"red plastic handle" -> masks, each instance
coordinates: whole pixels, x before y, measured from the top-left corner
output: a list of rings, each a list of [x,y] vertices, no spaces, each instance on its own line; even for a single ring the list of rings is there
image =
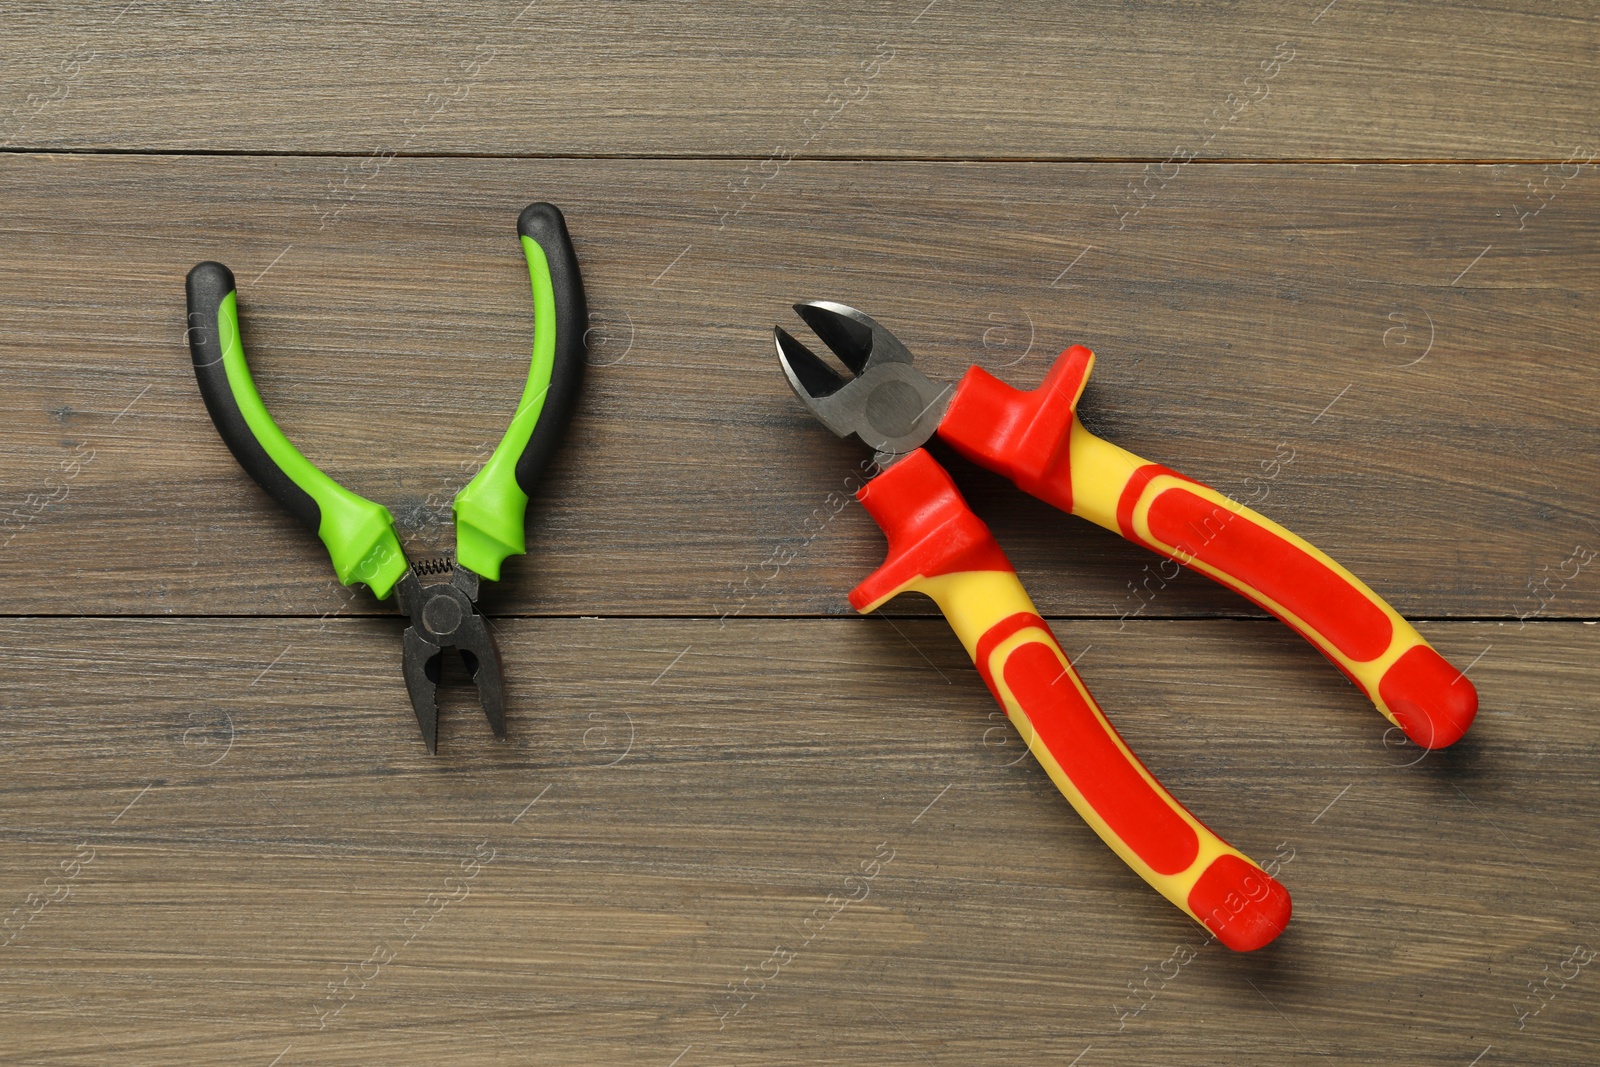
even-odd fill
[[[1093,365],[1093,354],[1079,345],[1065,351],[1036,391],[1016,390],[974,366],[957,388],[938,433],[965,456],[1010,478],[1019,488],[1055,506],[1088,519],[1228,586],[1286,622],[1332,660],[1413,742],[1428,748],[1446,747],[1459,739],[1475,718],[1478,702],[1474,685],[1438,654],[1393,608],[1345,568],[1293,533],[1206,485],[1138,457],[1086,431],[1075,417],[1075,408]]]
[[[1292,908],[1288,893],[1275,879],[1207,828],[1166,791],[1115,731],[1041,618],[987,527],[971,512],[946,472],[919,448],[862,489],[858,497],[889,538],[888,560],[850,595],[856,609],[868,612],[902,591],[924,592],[938,603],[990,689],[1040,763],[1081,816],[1129,866],[1179,908],[1208,927],[1230,948],[1248,951],[1270,942],[1286,925]]]

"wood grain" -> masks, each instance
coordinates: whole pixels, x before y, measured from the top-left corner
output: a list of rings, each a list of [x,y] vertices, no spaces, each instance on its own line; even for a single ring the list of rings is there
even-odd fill
[[[1579,0],[1510,6],[1459,0],[1434,4],[1252,1],[1207,5],[1030,0],[989,6],[905,0],[865,3],[592,3],[507,0],[481,5],[318,3],[225,6],[191,0],[159,5],[32,4],[6,20],[7,62],[0,76],[0,142],[23,147],[191,151],[526,155],[734,155],[748,157],[728,170],[758,177],[792,157],[1110,158],[1555,159],[1597,150],[1592,70],[1600,39],[1591,8]]]
[[[1007,729],[948,629],[928,620],[505,620],[499,624],[513,691],[510,742],[494,743],[463,689],[452,689],[440,756],[422,751],[396,668],[396,626],[376,620],[10,620],[0,625],[8,735],[0,899],[21,908],[30,893],[57,894],[0,951],[0,1009],[8,1062],[45,1064],[241,1062],[286,1063],[771,1062],[995,1063],[1044,1058],[1103,1063],[1465,1063],[1491,1043],[1500,1062],[1584,1064],[1593,1048],[1597,980],[1586,970],[1533,1017],[1528,985],[1596,935],[1585,887],[1598,877],[1594,693],[1600,629],[1564,622],[1427,624],[1428,637],[1473,668],[1487,711],[1460,747],[1431,757],[1389,744],[1366,701],[1277,623],[1261,621],[1056,622],[1057,631],[1135,750],[1202,818],[1259,859],[1277,857],[1297,903],[1294,926],[1271,950],[1229,956],[1128,873],[1075,817]],[[865,896],[819,926],[801,924],[870,859],[893,852]],[[770,983],[736,1015],[728,984],[765,971]],[[1128,985],[1177,969],[1149,986],[1142,1012]],[[796,954],[773,977],[774,945]],[[90,856],[69,879],[59,863]]]
[[[1592,357],[1600,267],[1600,148],[1592,74],[1600,25],[1579,2],[1087,3],[415,3],[28,5],[0,19],[0,721],[0,1064],[854,1064],[1593,1064],[1600,1033],[1596,917],[1600,660],[1600,389]],[[787,392],[769,343],[796,298],[849,301],[881,319],[942,379],[977,363],[1025,387],[1071,342],[1100,355],[1080,411],[1095,432],[1259,505],[1362,575],[1474,679],[1484,710],[1464,742],[1441,754],[1404,747],[1354,688],[1286,628],[1189,575],[1137,597],[1151,557],[956,460],[951,467],[1130,745],[1199,817],[1278,873],[1295,897],[1294,923],[1267,951],[1229,955],[1134,877],[1084,826],[1021,747],[946,626],[916,597],[858,619],[844,594],[882,559],[882,535],[844,493],[862,451],[827,434]],[[484,596],[508,670],[510,740],[494,742],[464,678],[446,678],[440,756],[425,755],[405,694],[393,611],[335,583],[319,544],[250,484],[218,440],[197,395],[184,340],[183,274],[207,257],[234,268],[257,382],[285,430],[321,467],[392,509],[414,555],[450,552],[449,501],[499,437],[522,385],[532,322],[514,217],[536,198],[568,212],[593,310],[589,375],[572,431],[533,507],[529,554]]]
[[[910,345],[929,374],[953,380],[974,361],[1030,386],[1067,343],[1089,343],[1101,358],[1082,407],[1087,425],[1128,448],[1244,497],[1332,554],[1412,616],[1592,617],[1600,612],[1600,581],[1571,558],[1596,546],[1596,388],[1588,341],[1600,264],[1600,182],[1587,169],[1523,227],[1507,209],[1538,168],[1209,166],[1190,170],[1123,230],[1107,207],[1133,168],[1115,165],[795,164],[760,208],[718,229],[717,162],[412,160],[397,164],[325,228],[313,205],[350,160],[32,156],[0,162],[0,189],[13,210],[0,238],[8,301],[0,311],[1,490],[8,511],[8,611],[51,614],[313,614],[376,609],[336,586],[320,546],[246,480],[207,422],[183,343],[182,276],[195,261],[222,258],[239,276],[248,349],[272,411],[307,455],[353,488],[390,506],[416,549],[449,551],[448,501],[499,436],[520,389],[532,323],[525,272],[512,235],[516,210],[537,197],[562,203],[572,222],[598,327],[579,415],[534,510],[531,557],[514,562],[487,602],[499,614],[840,614],[846,591],[881,560],[881,536],[854,504],[831,517],[862,450],[815,425],[789,393],[771,353],[769,330],[798,298],[838,298],[874,313]],[[955,473],[1047,613],[1116,616],[1132,610],[1151,557],[959,463]],[[1185,578],[1160,591],[1148,615],[1238,614],[1248,606],[1209,583]],[[1262,470],[1285,449],[1295,458],[1272,480]]]

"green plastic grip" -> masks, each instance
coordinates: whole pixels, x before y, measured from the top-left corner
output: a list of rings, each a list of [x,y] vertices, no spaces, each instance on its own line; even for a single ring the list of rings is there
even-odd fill
[[[221,436],[246,472],[284,507],[318,535],[326,547],[338,579],[344,584],[365,583],[379,599],[386,599],[408,567],[389,509],[347,490],[314,466],[279,429],[261,398],[250,373],[241,341],[233,274],[220,263],[208,262],[197,265],[188,275],[188,333],[197,380],[209,413]]]
[[[459,564],[490,580],[498,580],[505,557],[526,552],[525,527],[527,504],[542,472],[554,452],[570,418],[585,363],[586,306],[576,258],[561,212],[551,204],[535,203],[524,210],[517,224],[527,262],[534,304],[535,330],[528,378],[512,421],[487,463],[455,497],[453,507],[456,523],[456,557]]]

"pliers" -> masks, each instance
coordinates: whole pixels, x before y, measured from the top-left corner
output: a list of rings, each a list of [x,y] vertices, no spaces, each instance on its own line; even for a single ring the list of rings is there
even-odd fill
[[[923,447],[936,433],[957,452],[1054,507],[1089,520],[1234,589],[1287,623],[1332,660],[1412,742],[1431,749],[1459,740],[1478,710],[1476,689],[1397,613],[1355,576],[1299,537],[1204,484],[1142,459],[1088,432],[1075,413],[1095,356],[1081,345],[1067,348],[1035,391],[1019,391],[974,365],[955,386],[934,382],[913,367],[913,356],[890,332],[867,315],[842,304],[818,301],[795,304],[794,310],[854,377],[842,376],[780,326],[774,329],[778,357],[791,387],[814,416],[841,437],[855,436],[874,451],[876,474],[856,495],[889,539],[886,561],[848,595],[857,611],[871,612],[902,592],[920,592],[936,601],[991,691],[1061,792],[1102,839],[1157,891],[1235,951],[1262,947],[1280,934],[1292,914],[1289,892],[1271,876],[1207,828],[1167,792],[1120,738],[1062,651],[985,524],[972,512],[946,472]]]
[[[535,202],[521,213],[517,225],[532,284],[535,324],[530,373],[509,427],[485,464],[453,500],[457,552],[453,560],[408,561],[389,510],[344,488],[305,458],[276,425],[257,391],[242,347],[235,280],[228,268],[217,262],[201,262],[187,274],[188,338],[200,392],[219,434],[245,471],[291,514],[321,537],[341,584],[366,584],[380,601],[395,593],[399,609],[411,622],[403,636],[402,671],[427,750],[436,752],[438,731],[437,689],[443,649],[456,648],[472,677],[491,728],[498,738],[506,734],[502,669],[492,633],[476,606],[481,580],[498,581],[505,557],[526,552],[524,522],[529,499],[571,416],[585,364],[586,305],[578,264],[562,213],[553,205]]]

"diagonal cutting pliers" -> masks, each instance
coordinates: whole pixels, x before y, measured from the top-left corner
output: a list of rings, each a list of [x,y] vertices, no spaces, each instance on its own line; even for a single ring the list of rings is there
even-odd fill
[[[438,731],[437,691],[443,650],[454,647],[462,656],[495,736],[505,737],[503,675],[493,635],[476,605],[481,580],[498,581],[504,558],[525,552],[525,513],[536,483],[556,449],[572,413],[585,362],[586,305],[576,256],[561,212],[550,203],[534,203],[521,213],[517,226],[532,285],[535,325],[531,364],[523,393],[507,430],[485,464],[453,500],[456,541],[455,559],[409,562],[388,509],[345,488],[313,465],[278,428],[257,391],[242,347],[235,278],[223,264],[207,261],[194,266],[187,278],[188,338],[199,389],[217,430],[246,473],[323,541],[341,584],[366,584],[380,601],[395,595],[399,610],[410,620],[403,637],[402,670],[427,750],[436,752]]]
[[[959,453],[1062,511],[1079,515],[1234,589],[1286,622],[1332,660],[1411,740],[1426,748],[1446,747],[1461,737],[1477,711],[1476,689],[1370,588],[1308,542],[1208,486],[1138,457],[1088,432],[1075,412],[1095,356],[1083,346],[1067,348],[1035,391],[1019,391],[974,365],[955,386],[933,382],[912,366],[913,355],[877,321],[841,303],[797,303],[794,310],[853,376],[842,376],[781,326],[774,329],[777,354],[791,386],[813,415],[841,437],[854,436],[873,450],[877,474],[856,495],[889,539],[887,561],[849,594],[856,610],[871,612],[902,592],[920,592],[934,599],[1029,748],[1079,814],[1124,861],[1170,901],[1236,951],[1258,948],[1276,937],[1291,916],[1290,894],[1274,878],[1207,828],[1166,791],[1120,738],[1064,654],[987,527],[969,508],[945,470],[922,448],[936,433]]]

